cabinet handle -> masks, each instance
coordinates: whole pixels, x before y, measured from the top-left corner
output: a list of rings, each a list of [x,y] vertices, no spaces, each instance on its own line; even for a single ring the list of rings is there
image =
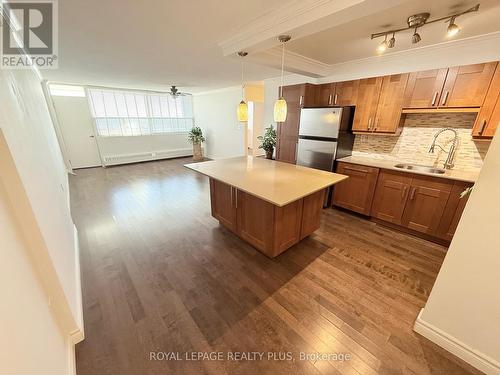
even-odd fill
[[[412,187],[412,189],[410,193],[410,200],[413,200],[415,195],[415,193],[417,189],[416,187]]]
[[[332,94],[329,94],[328,105],[331,105],[332,103]]]
[[[487,122],[486,120],[483,120],[480,127],[479,131],[479,135],[482,135],[485,129]]]
[[[449,91],[446,91],[442,101],[441,105],[445,105],[446,102],[449,94]]]
[[[371,130],[371,122],[372,120],[370,116],[368,123],[368,130]]]
[[[405,197],[408,189],[408,186],[405,185],[403,188],[402,195],[402,199],[403,201]]]
[[[437,97],[439,93],[440,92],[435,92],[432,100],[431,106],[434,106],[436,102]]]
[[[235,194],[235,208],[238,208],[238,192],[237,188],[234,188]]]
[[[376,131],[378,127],[380,121],[380,117],[376,119],[375,124],[374,131]]]
[[[349,167],[345,166],[347,167],[344,167],[344,170],[349,170],[358,172],[367,173],[367,174],[370,173],[369,171],[364,169],[360,169]]]
[[[303,105],[303,101],[304,97],[302,94],[299,99],[299,106],[302,106]]]
[[[334,103],[336,106],[338,98],[338,94],[336,92],[334,99]]]
[[[233,188],[231,185],[230,190],[230,204],[232,208],[234,206],[233,193]]]

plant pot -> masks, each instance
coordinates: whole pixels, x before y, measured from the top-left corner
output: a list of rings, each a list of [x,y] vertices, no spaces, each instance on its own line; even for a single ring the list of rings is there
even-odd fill
[[[200,161],[204,160],[203,153],[201,145],[201,143],[195,143],[197,144],[193,144],[193,160],[196,161]]]
[[[266,158],[268,159],[272,159],[273,157],[273,155],[274,149],[269,149],[271,150],[266,150]]]

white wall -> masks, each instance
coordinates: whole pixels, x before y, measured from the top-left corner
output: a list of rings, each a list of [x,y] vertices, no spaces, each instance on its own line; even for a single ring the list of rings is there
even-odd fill
[[[498,234],[500,227],[500,200],[499,196],[500,176],[500,136],[497,135],[491,144],[478,180],[471,195],[448,252],[426,305],[418,319],[415,327],[417,331],[489,374],[500,374],[500,244]]]
[[[0,311],[0,373],[5,374],[28,375],[36,374],[45,375],[68,374],[71,359],[68,355],[68,337],[62,334],[47,303],[47,297],[42,287],[36,271],[27,252],[5,192],[4,186],[0,182],[0,236],[1,240],[0,259],[0,294],[2,298],[2,307]]]
[[[207,140],[205,145],[206,151],[206,155],[210,158],[215,159],[239,156],[245,155],[245,131],[246,127],[237,121],[236,112],[237,105],[241,100],[241,88],[236,87],[223,90],[219,90],[196,95],[193,98],[195,120],[195,124],[203,129],[205,136]]]
[[[70,335],[82,337],[83,333],[80,281],[74,226],[70,214],[67,174],[38,77],[32,70],[0,71],[0,183],[7,196],[2,195],[1,244],[1,267],[14,267],[8,274],[14,272],[15,276],[0,284],[1,295],[9,297],[14,289],[18,303],[1,302],[0,321],[7,321],[11,327],[37,324],[27,335],[25,330],[11,330],[11,336],[0,335],[2,343],[2,354],[24,362],[19,364],[19,371],[4,371],[3,366],[12,361],[0,361],[0,373],[32,374],[24,370],[36,365],[37,373],[53,373],[52,369],[66,367],[72,350],[67,350],[62,358],[60,345]],[[25,339],[41,345],[26,343],[24,353],[16,352],[16,345],[24,345]],[[33,259],[33,266],[37,271],[37,278],[27,264],[26,258]],[[13,217],[22,223],[17,234],[14,230]],[[9,214],[6,210],[6,199],[10,202],[12,209]],[[50,300],[52,319],[46,312]],[[57,323],[60,331],[54,330],[54,319]],[[46,356],[47,360],[37,361],[41,356]],[[28,303],[24,296],[31,297]],[[27,321],[31,316],[35,321]],[[22,358],[14,357],[23,354]]]
[[[192,155],[192,147],[187,141],[187,133],[173,133],[171,134],[162,134],[143,136],[119,137],[97,137],[99,148],[104,164],[113,164],[105,162],[109,156],[119,156],[136,155],[155,152],[161,152],[165,154],[165,157],[175,157]],[[57,118],[63,134],[70,132],[72,127],[77,126],[93,129],[94,127],[88,103],[86,97],[63,97],[53,96],[52,100],[57,113]],[[66,136],[65,141],[66,146],[70,153],[73,152],[72,147],[78,147],[78,142],[71,142]]]

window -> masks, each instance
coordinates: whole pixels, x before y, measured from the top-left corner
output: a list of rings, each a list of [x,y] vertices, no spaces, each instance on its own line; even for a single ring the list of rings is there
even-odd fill
[[[174,96],[167,93],[141,92],[94,88],[89,88],[88,93],[92,115],[95,120],[98,136],[134,136],[181,132],[188,132],[193,126],[192,95],[186,95]]]
[[[50,94],[53,96],[61,96],[82,97],[86,97],[84,87],[80,86],[69,85],[53,84],[49,84]]]

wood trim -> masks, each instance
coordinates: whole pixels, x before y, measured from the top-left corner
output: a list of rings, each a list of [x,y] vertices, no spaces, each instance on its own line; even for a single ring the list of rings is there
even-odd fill
[[[408,114],[429,113],[477,113],[480,111],[480,107],[470,107],[468,108],[431,108],[411,109],[407,108],[402,110],[403,115],[404,114]]]

